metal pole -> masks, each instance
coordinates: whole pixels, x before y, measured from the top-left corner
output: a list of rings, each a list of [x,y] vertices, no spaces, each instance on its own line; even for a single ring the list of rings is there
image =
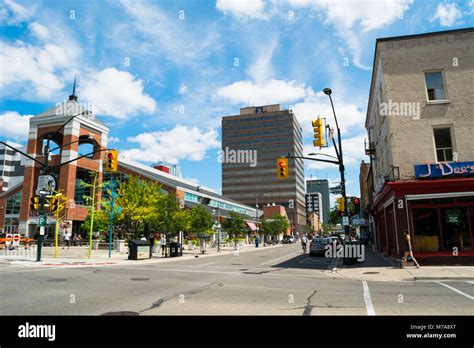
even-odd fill
[[[96,183],[97,175],[94,176],[93,189],[92,203],[91,218],[91,223],[89,241],[89,245],[88,258],[90,258],[91,257],[92,243],[93,223],[94,219],[95,201],[96,187]]]
[[[40,233],[38,237],[37,262],[41,262],[42,247],[44,235],[47,224],[47,217],[45,211],[45,198],[43,194],[39,193],[40,213],[40,221],[42,216],[44,219],[44,226],[40,226]],[[48,134],[46,146],[44,150],[44,157],[45,155],[44,164],[44,174],[47,175],[49,169],[48,165],[49,159],[50,137],[50,135]]]
[[[217,217],[218,223],[219,228],[217,229],[218,237],[217,235],[218,239],[218,247],[217,251],[220,252],[220,231],[221,233],[220,224],[220,207],[218,204],[218,211],[217,209],[218,215]]]
[[[113,173],[111,173],[111,200],[111,209],[109,219],[109,259],[111,256],[112,247],[113,227],[114,207],[115,193],[115,189],[114,191],[115,185],[113,175]]]
[[[348,217],[347,202],[346,192],[345,179],[345,170],[343,161],[342,142],[340,128],[339,128],[335,111],[332,99],[331,94],[328,94],[332,108],[336,124],[338,134],[339,154],[339,168],[341,180],[341,188],[344,205],[343,217],[343,221],[344,217]],[[349,239],[350,225],[344,225],[344,229],[345,235],[347,241]]]
[[[55,215],[56,215],[55,233],[55,258],[59,257],[58,256],[58,232],[59,214],[59,208],[58,208]]]

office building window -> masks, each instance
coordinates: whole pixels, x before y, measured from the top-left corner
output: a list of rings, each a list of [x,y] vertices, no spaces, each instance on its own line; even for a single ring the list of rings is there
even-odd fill
[[[427,88],[428,100],[445,100],[446,98],[445,92],[442,71],[436,72],[430,72],[425,73],[426,87]]]
[[[22,192],[20,191],[15,194],[11,196],[7,199],[6,208],[6,214],[11,214],[15,215],[20,213],[21,202],[22,196]]]
[[[436,152],[438,162],[451,161],[453,160],[453,149],[451,135],[451,128],[448,127],[444,128],[435,128],[434,133]]]

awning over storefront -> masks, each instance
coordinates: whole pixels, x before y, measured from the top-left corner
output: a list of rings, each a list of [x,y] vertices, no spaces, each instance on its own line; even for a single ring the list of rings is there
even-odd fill
[[[248,227],[251,231],[256,231],[256,224],[252,222],[246,222],[246,223]]]

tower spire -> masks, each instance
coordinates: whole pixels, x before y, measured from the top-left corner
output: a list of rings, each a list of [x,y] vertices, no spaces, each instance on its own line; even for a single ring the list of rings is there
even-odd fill
[[[74,81],[72,94],[69,96],[69,100],[72,100],[77,101],[77,96],[75,95],[76,85],[77,75],[75,75]]]

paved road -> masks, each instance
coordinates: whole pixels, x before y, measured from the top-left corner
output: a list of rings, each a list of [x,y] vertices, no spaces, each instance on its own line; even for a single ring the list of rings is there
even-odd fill
[[[298,244],[242,252],[237,256],[232,254],[143,265],[138,260],[136,265],[128,265],[74,268],[48,268],[0,267],[0,315],[70,314],[74,315],[91,314],[96,315],[119,312],[144,315],[191,314],[258,315],[408,315],[431,314],[450,315],[459,314],[474,315],[474,283],[465,281],[421,282],[368,282],[340,279],[333,276],[330,271],[335,265],[333,261],[303,255]]]

